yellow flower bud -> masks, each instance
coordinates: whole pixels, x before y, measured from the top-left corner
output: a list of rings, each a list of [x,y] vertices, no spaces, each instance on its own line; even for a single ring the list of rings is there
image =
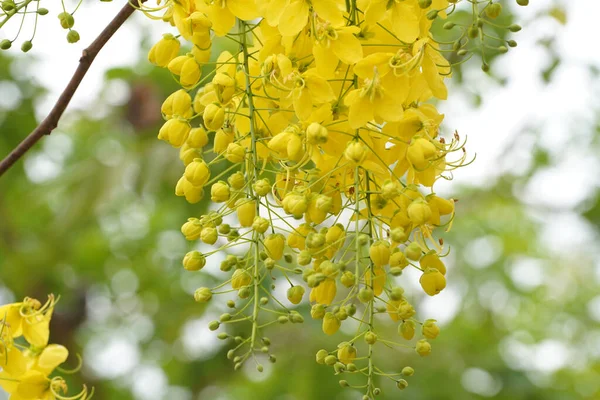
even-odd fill
[[[315,232],[313,228],[308,224],[302,224],[294,230],[294,232],[289,234],[287,240],[287,244],[291,247],[300,250],[304,250],[306,246],[306,237],[311,233]]]
[[[230,189],[227,183],[223,181],[218,181],[212,185],[211,190],[211,200],[218,203],[227,201],[230,197]]]
[[[378,296],[382,293],[387,279],[387,276],[383,267],[381,266],[375,266],[371,269],[373,270],[369,269],[365,272],[365,284],[371,286],[375,295]],[[372,278],[372,274],[375,276]]]
[[[407,158],[409,162],[413,165],[416,170],[422,171],[428,168],[430,160],[436,157],[437,149],[433,143],[426,139],[420,137],[412,141],[407,150]]]
[[[341,283],[346,287],[349,288],[355,285],[356,281],[356,277],[353,273],[349,271],[345,271],[342,275],[340,281],[341,279]]]
[[[235,81],[229,76],[223,73],[218,72],[213,78],[212,81],[213,84],[225,87],[230,87],[235,85]]]
[[[230,143],[227,148],[225,152],[224,157],[229,161],[233,163],[240,163],[244,161],[246,152],[245,148],[240,145],[236,143]]]
[[[305,291],[304,287],[300,286],[293,286],[288,289],[287,293],[287,297],[289,301],[293,304],[299,304],[301,301],[305,292]]]
[[[175,194],[178,196],[184,196],[186,200],[191,204],[197,203],[203,198],[204,192],[203,188],[192,185],[183,175],[179,180],[176,186]]]
[[[185,142],[190,132],[191,128],[188,122],[184,120],[174,118],[165,122],[159,131],[158,138],[167,142],[174,147],[178,148],[182,146]]]
[[[400,193],[400,189],[401,189],[397,181],[386,180],[382,185],[381,188],[381,196],[386,200],[391,200],[397,197]]]
[[[362,303],[366,303],[370,302],[373,298],[374,297],[374,293],[372,289],[368,287],[365,287],[360,290],[358,294],[358,298]]]
[[[378,336],[375,332],[371,331],[370,331],[366,333],[364,338],[366,343],[372,345],[376,343],[378,338]]]
[[[218,233],[217,229],[213,227],[208,226],[203,228],[200,235],[200,239],[205,243],[211,245],[215,243],[217,241],[218,237]]]
[[[231,284],[232,288],[233,289],[237,290],[241,288],[249,285],[252,281],[252,277],[246,270],[242,269],[236,269],[232,276]]]
[[[328,305],[332,303],[336,295],[337,289],[336,283],[335,279],[331,278],[326,278],[317,286],[312,289],[311,294],[315,301],[320,304]]]
[[[319,123],[313,122],[307,127],[306,132],[306,138],[308,143],[314,145],[319,144],[326,143],[328,139],[328,130]]]
[[[440,293],[446,286],[446,280],[444,276],[441,272],[434,268],[428,268],[421,276],[419,281],[423,289],[429,296],[433,296]]]
[[[269,180],[266,178],[256,181],[253,185],[253,189],[258,196],[265,196],[271,192],[271,186]]]
[[[355,347],[351,344],[346,342],[342,342],[338,347],[337,357],[339,361],[345,364],[351,363],[355,360],[357,355],[357,351]]]
[[[168,96],[161,106],[161,111],[164,116],[169,119],[178,116],[186,119],[192,117],[192,98],[185,90],[181,89]]]
[[[253,221],[252,226],[253,230],[257,231],[259,233],[265,233],[268,229],[270,225],[270,221],[260,216],[256,216]]]
[[[188,55],[184,55],[175,58],[169,62],[168,69],[175,75],[179,75],[179,83],[185,88],[190,88],[197,84],[201,76],[201,70],[199,65],[193,57]]]
[[[415,371],[414,370],[412,367],[408,366],[406,367],[404,367],[401,372],[403,376],[413,376]]]
[[[399,327],[399,333],[403,338],[407,340],[411,340],[414,336],[415,335],[416,323],[412,320],[405,320]]]
[[[190,251],[184,256],[183,261],[183,265],[186,270],[191,271],[196,271],[200,270],[204,267],[206,263],[206,259],[203,254],[197,251]]]
[[[187,144],[191,147],[197,149],[202,149],[207,143],[208,145],[209,139],[206,130],[201,127],[196,128],[192,128],[190,132],[187,140]]]
[[[201,158],[196,159],[186,167],[184,174],[185,177],[192,185],[202,187],[209,180],[210,176],[210,170],[207,164]]]
[[[212,297],[212,293],[210,289],[205,287],[201,287],[194,292],[194,298],[196,302],[198,302],[202,303],[210,301]]]
[[[189,165],[193,160],[202,156],[202,153],[198,151],[198,150],[189,146],[187,141],[180,147],[179,157],[183,164],[185,166]],[[189,134],[188,136],[188,141],[189,139]]]
[[[427,223],[431,219],[432,215],[431,209],[427,203],[421,199],[417,199],[412,202],[407,208],[408,216],[411,221],[414,225],[422,225]]]
[[[210,130],[216,131],[221,128],[225,120],[225,113],[222,107],[217,104],[212,103],[212,104],[207,105],[203,112],[204,125]],[[215,142],[215,146],[217,145]]]
[[[180,41],[170,34],[166,34],[151,48],[148,57],[149,61],[153,64],[163,68],[167,66],[177,55],[179,51],[180,47]]]
[[[405,300],[390,300],[387,305],[387,311],[391,319],[396,322],[401,320],[405,320],[410,318],[415,315],[415,311],[412,305]]]
[[[356,141],[352,141],[348,143],[344,152],[344,155],[346,159],[355,165],[362,163],[366,158],[368,154],[368,150],[366,146],[362,142]]]
[[[326,218],[333,205],[333,199],[330,197],[322,194],[310,193],[307,211],[307,221],[310,221],[311,223],[318,224],[322,223]]]
[[[375,266],[383,266],[388,264],[390,259],[390,250],[389,243],[385,241],[380,241],[373,243],[370,247],[369,251],[369,255],[372,261]]]
[[[287,214],[291,214],[294,218],[298,219],[302,218],[303,214],[307,211],[308,207],[308,203],[305,195],[295,192],[287,193],[282,202],[283,209]]]
[[[320,349],[316,354],[316,359],[317,363],[321,364],[325,364],[325,358],[330,355],[329,354],[326,349]]]
[[[246,182],[245,179],[243,172],[237,172],[229,176],[228,181],[229,185],[234,189],[239,190],[243,188]]]
[[[280,234],[272,234],[265,238],[263,242],[266,251],[270,258],[274,260],[280,260],[283,256],[284,249],[285,245],[285,237]]]
[[[332,335],[336,333],[339,329],[341,325],[341,321],[331,312],[327,312],[324,317],[323,319],[322,328],[323,332],[328,335]]]
[[[253,225],[254,219],[256,215],[256,205],[255,201],[250,200],[246,199],[240,199],[236,204],[236,208],[238,220],[242,227],[249,227]]]
[[[199,239],[202,230],[202,226],[197,218],[189,218],[187,222],[182,226],[181,231],[187,240],[191,240],[190,241]]]
[[[292,161],[298,162],[302,159],[305,153],[301,138],[295,134],[290,134],[286,146],[287,158]]]
[[[397,252],[392,253],[390,257],[389,262],[391,268],[400,268],[404,269],[405,267],[409,265],[409,263],[405,255],[400,251],[395,251]]]
[[[440,328],[436,325],[436,320],[431,319],[427,319],[424,323],[422,327],[422,332],[423,336],[429,339],[434,339],[438,336],[440,332]]]
[[[415,349],[418,354],[423,357],[428,356],[431,352],[431,344],[425,339],[420,339],[416,344]]]
[[[428,268],[434,268],[438,270],[441,274],[446,275],[446,268],[444,264],[440,259],[438,254],[434,251],[430,251],[425,255],[421,258],[420,263],[419,261],[422,270],[426,270]]]

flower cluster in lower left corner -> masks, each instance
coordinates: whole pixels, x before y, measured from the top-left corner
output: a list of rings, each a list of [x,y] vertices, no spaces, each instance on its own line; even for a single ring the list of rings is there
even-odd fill
[[[0,306],[0,387],[10,394],[9,400],[87,400],[91,398],[94,390],[88,390],[86,386],[77,394],[69,396],[67,384],[63,377],[56,375],[56,371],[71,372],[62,370],[58,367],[67,360],[69,352],[64,346],[56,344],[48,344],[50,331],[49,326],[57,299],[50,294],[45,305],[36,299],[27,297],[21,302],[13,303]]]

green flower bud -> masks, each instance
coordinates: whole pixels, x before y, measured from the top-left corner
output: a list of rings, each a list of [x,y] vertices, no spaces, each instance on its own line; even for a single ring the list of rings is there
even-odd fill
[[[3,0],[0,6],[4,12],[9,13],[14,10],[15,10],[16,6],[16,5],[13,0],[5,0],[4,2]]]
[[[220,322],[215,320],[216,321],[211,321],[208,326],[208,328],[212,331],[213,331],[217,330],[220,326]]]
[[[390,269],[390,274],[393,276],[398,276],[402,275],[403,271],[403,268],[397,267],[393,267],[391,268]]]
[[[276,356],[271,354],[270,356],[269,354],[269,360],[271,363],[275,363],[276,361]]]
[[[397,383],[397,385],[398,389],[403,390],[407,387],[408,387],[408,382],[406,380],[402,379],[400,379]]]
[[[342,275],[340,280],[343,285],[348,288],[352,287],[355,284],[356,280],[355,276],[352,272],[348,271],[345,271]]]
[[[469,38],[474,39],[478,37],[479,35],[480,29],[477,25],[474,25],[470,26],[467,33],[468,33]]]
[[[346,371],[346,365],[340,362],[336,362],[334,365],[334,370],[336,374],[338,374],[342,373]]]
[[[520,26],[516,24],[513,24],[508,27],[508,29],[512,32],[518,32],[522,29],[521,26]]]
[[[376,396],[380,395],[381,394],[381,390],[380,388],[376,388],[373,390],[373,394]]]
[[[276,265],[276,261],[271,258],[267,258],[264,262],[267,269],[272,270]]]
[[[347,315],[351,316],[355,315],[356,311],[356,306],[353,304],[351,304],[345,307]]]
[[[289,317],[290,321],[293,323],[302,323],[304,322],[304,318],[298,312],[292,311]]]
[[[221,224],[218,229],[218,232],[221,234],[226,235],[230,233],[231,229],[231,228],[229,224]]]
[[[302,250],[297,256],[297,260],[298,264],[303,266],[308,265],[312,261],[312,257],[310,253],[306,250]]]
[[[518,5],[523,6],[527,6],[529,4],[529,0],[518,0],[516,1]]]
[[[72,15],[66,12],[62,12],[57,16],[63,29],[69,29],[73,27],[74,25],[74,19]]]
[[[261,233],[265,233],[268,229],[270,225],[269,220],[266,219],[262,217],[256,216],[258,217],[255,217],[253,222],[252,227],[256,232]]]
[[[353,372],[357,371],[357,368],[355,364],[354,363],[350,363],[346,365],[346,367],[349,372]]]
[[[364,246],[368,244],[370,240],[369,236],[365,234],[360,234],[358,237],[358,243],[360,246]]]
[[[410,232],[406,232],[402,227],[397,227],[392,230],[390,234],[392,241],[393,241],[397,243],[403,243],[407,241],[409,236],[410,236]]]
[[[288,263],[292,263],[293,262],[293,258],[292,254],[288,253],[287,253],[285,254],[284,255],[284,261]],[[300,272],[301,274],[301,270],[300,268]]]
[[[226,303],[229,308],[235,308],[235,302],[232,300],[228,300],[227,303]]]
[[[367,287],[363,288],[359,291],[358,296],[359,300],[363,303],[367,303],[371,301],[373,299],[374,295],[373,290],[370,288]]]
[[[75,43],[79,41],[80,40],[80,36],[78,32],[77,31],[72,29],[67,33],[67,39],[68,43]]]
[[[238,297],[240,297],[242,299],[246,299],[251,295],[251,291],[249,287],[246,286],[238,290]]]
[[[286,316],[279,316],[277,320],[280,324],[284,324],[288,322],[289,322],[289,318]]]
[[[414,242],[412,242],[406,247],[404,252],[407,258],[414,261],[418,261],[421,257],[422,253],[422,250],[418,243]]]
[[[426,15],[427,19],[429,20],[433,20],[437,18],[439,11],[440,10],[430,10]]]
[[[32,49],[32,42],[30,41],[24,41],[21,47],[21,51],[25,53]]]
[[[466,55],[469,52],[465,49],[460,49],[459,51],[458,49],[457,55],[462,56]]]
[[[2,39],[4,40],[0,41],[0,49],[4,50],[8,50],[12,46],[12,42],[11,41],[7,39]]]
[[[432,0],[418,0],[419,7],[422,9],[425,9],[431,6],[432,2]]]
[[[325,362],[325,358],[330,354],[324,349],[320,349],[316,354],[316,362],[319,364],[324,364]]]
[[[443,27],[444,29],[448,30],[452,29],[457,25],[454,23],[449,21],[447,22],[443,25]]]
[[[325,364],[330,366],[334,365],[337,361],[337,360],[336,356],[332,355],[329,355],[324,358],[324,362]]]
[[[220,322],[225,322],[230,321],[232,317],[231,314],[227,313],[223,313],[220,317]]]
[[[370,331],[366,333],[364,339],[365,337],[365,342],[370,345],[376,344],[378,336],[377,335],[375,332]]]
[[[502,5],[498,3],[495,3],[490,5],[485,9],[486,15],[490,18],[494,19],[498,17],[501,13],[502,9]]]
[[[217,335],[218,339],[223,340],[225,340],[229,338],[229,335],[226,333],[222,332]]]
[[[321,304],[316,304],[312,306],[311,311],[311,317],[314,319],[321,319],[325,316],[326,310],[325,306]]]
[[[421,356],[423,357],[428,356],[431,352],[431,345],[426,339],[422,339],[417,342],[417,343],[415,347],[416,352]]]
[[[261,346],[261,352],[266,354],[267,353],[269,352],[269,348],[267,346],[263,346],[262,348]]]
[[[264,178],[257,181],[253,184],[253,188],[255,192],[258,196],[264,196],[268,195],[271,191],[271,185],[268,179]]]
[[[404,367],[401,372],[403,376],[413,376],[414,374],[414,369],[412,367],[408,366],[406,367]]]
[[[38,14],[43,16],[48,14],[49,10],[45,8],[39,8],[37,11]]]
[[[518,46],[516,45],[518,45],[516,41],[512,40],[509,40],[506,42],[510,48],[511,47],[513,48]]]
[[[396,301],[401,300],[403,299],[404,289],[401,287],[394,287],[391,291],[389,296],[391,300],[395,300]]]
[[[288,289],[287,293],[287,297],[289,301],[293,304],[299,304],[301,301],[304,295],[305,291],[304,287],[300,286],[293,286]]]
[[[340,380],[339,383],[341,387],[348,387],[349,385],[349,383],[345,380]]]
[[[229,262],[227,260],[223,260],[220,264],[220,270],[226,272],[230,271],[233,267],[233,265]]]
[[[232,359],[234,358],[235,354],[235,350],[234,349],[227,351],[227,357],[226,355],[227,359],[233,360]]]
[[[318,285],[326,279],[325,275],[321,273],[315,273],[308,276],[307,281],[307,285],[311,288],[317,287]]]

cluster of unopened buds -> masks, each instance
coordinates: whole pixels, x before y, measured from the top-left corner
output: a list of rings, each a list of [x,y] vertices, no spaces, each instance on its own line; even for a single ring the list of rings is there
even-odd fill
[[[448,97],[444,80],[451,75],[451,65],[441,53],[454,50],[465,56],[469,40],[486,37],[484,27],[502,11],[500,5],[491,1],[466,1],[474,11],[472,25],[446,24],[445,29],[460,28],[461,34],[448,51],[429,32],[435,19],[447,19],[461,1],[437,0],[195,0],[179,0],[141,9],[175,27],[178,35],[167,34],[150,49],[149,61],[169,70],[182,87],[163,102],[162,113],[166,120],[157,137],[178,149],[184,170],[174,192],[194,204],[209,196],[214,205],[208,213],[189,218],[181,232],[196,247],[182,258],[185,270],[200,272],[214,254],[221,259],[222,282],[215,286],[196,289],[195,300],[203,304],[223,293],[231,311],[209,324],[210,330],[222,330],[218,338],[234,342],[228,354],[236,369],[251,360],[261,372],[260,354],[275,362],[262,328],[277,323],[301,323],[305,319],[294,309],[306,296],[312,305],[311,317],[321,321],[324,334],[333,335],[346,323],[357,332],[333,349],[318,351],[316,361],[332,367],[337,375],[349,375],[339,385],[364,390],[366,400],[379,395],[378,377],[390,378],[403,390],[414,371],[410,366],[391,374],[375,366],[374,347],[412,347],[420,356],[427,356],[439,330],[434,320],[418,321],[413,304],[400,285],[405,268],[418,269],[420,286],[427,295],[436,296],[446,287],[443,241],[434,236],[439,228],[451,228],[456,202],[436,195],[433,188],[439,178],[451,179],[453,170],[467,164],[464,143],[456,133],[447,139],[440,136],[442,116],[428,100]],[[382,337],[377,325],[386,323],[379,313],[398,326],[399,339]],[[234,41],[238,51],[217,51],[211,43],[216,35]],[[248,324],[246,335],[227,333],[227,325]],[[273,294],[282,281],[287,287],[287,300],[279,299]]]
[[[78,394],[69,396],[67,382],[55,372],[72,373],[80,368],[68,372],[58,367],[67,360],[69,353],[64,346],[56,344],[48,344],[50,331],[49,326],[56,301],[51,294],[45,304],[35,299],[27,297],[21,302],[0,306],[0,387],[9,394],[11,400],[82,400],[91,399],[94,390],[89,391],[85,386]]]

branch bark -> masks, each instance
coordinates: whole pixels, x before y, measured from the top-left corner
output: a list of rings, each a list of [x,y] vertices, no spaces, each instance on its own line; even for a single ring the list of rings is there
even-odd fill
[[[45,135],[49,135],[56,128],[59,121],[73,96],[90,67],[93,61],[99,52],[113,35],[133,13],[136,9],[128,2],[118,13],[114,18],[91,44],[90,46],[83,50],[77,69],[47,117],[14,149],[0,162],[0,177],[10,168]]]

